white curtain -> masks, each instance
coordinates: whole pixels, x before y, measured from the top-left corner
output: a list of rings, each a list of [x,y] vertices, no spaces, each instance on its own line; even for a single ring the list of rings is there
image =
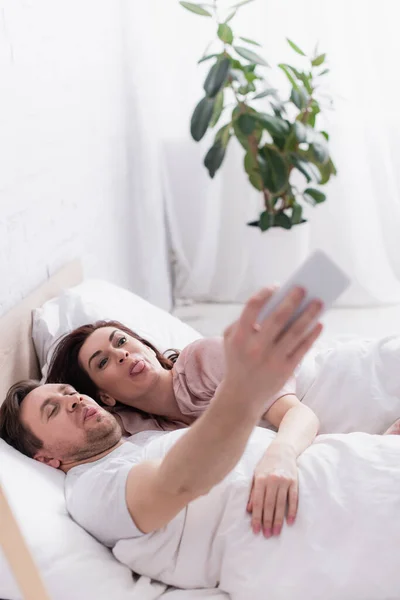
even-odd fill
[[[134,291],[151,302],[167,310],[172,307],[172,288],[171,265],[162,178],[162,133],[161,128],[164,115],[162,109],[159,73],[164,68],[162,50],[154,33],[157,20],[158,1],[121,0],[121,22],[126,90],[126,110],[127,152],[131,198],[131,213],[128,217],[131,235],[127,245],[121,243],[121,248],[128,248],[130,263],[135,274],[136,287]]]
[[[299,58],[288,46],[284,38],[290,38],[310,53],[318,40],[320,50],[328,53],[330,73],[326,78],[336,108],[326,116],[326,128],[331,134],[331,149],[339,174],[326,188],[328,199],[326,203],[308,211],[310,227],[304,234],[310,251],[317,247],[325,249],[353,278],[353,287],[341,298],[342,305],[370,305],[400,302],[400,255],[398,242],[400,227],[400,118],[397,106],[400,89],[398,62],[400,43],[397,28],[399,8],[396,0],[330,0],[256,0],[241,10],[231,24],[235,33],[258,40],[264,45],[263,53],[273,67],[269,75],[276,85],[284,86],[283,76],[273,76],[278,62],[296,62]],[[252,286],[250,278],[252,258],[247,221],[257,216],[261,203],[259,196],[249,185],[242,171],[242,150],[236,145],[231,145],[222,170],[212,181],[201,163],[210,143],[210,137],[197,144],[189,137],[189,121],[194,107],[202,95],[202,84],[210,63],[197,67],[196,62],[215,33],[211,19],[198,17],[184,10],[176,0],[147,0],[130,3],[132,21],[127,26],[127,35],[138,36],[130,40],[131,86],[136,92],[137,108],[136,121],[141,127],[143,150],[135,140],[136,152],[149,151],[152,158],[160,160],[162,193],[156,180],[156,169],[141,157],[139,163],[148,175],[145,180],[141,174],[146,199],[156,192],[157,202],[141,203],[138,217],[143,226],[142,236],[146,239],[146,260],[158,260],[160,256],[150,254],[155,239],[164,246],[163,219],[166,210],[173,254],[175,297],[199,300],[242,301]],[[233,3],[219,0],[220,6]]]

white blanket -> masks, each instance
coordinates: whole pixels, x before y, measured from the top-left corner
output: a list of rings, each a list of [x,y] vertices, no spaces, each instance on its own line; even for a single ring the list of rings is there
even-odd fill
[[[321,421],[320,433],[344,433],[358,431],[373,433],[382,433],[396,420],[400,417],[400,336],[392,336],[377,340],[367,340],[359,339],[342,342],[330,343],[329,347],[312,349],[305,358],[297,373],[297,394],[304,404],[310,405]]]
[[[182,588],[219,586],[235,600],[369,600],[398,600],[400,593],[400,436],[373,436],[361,433],[322,436],[299,458],[300,500],[297,522],[291,527],[285,526],[280,537],[267,540],[252,533],[248,516],[245,509],[254,468],[274,434],[268,430],[256,428],[240,462],[227,478],[207,495],[193,502],[162,530],[142,537],[118,542],[113,551],[116,557],[137,572]],[[178,438],[187,432],[180,430],[155,439],[141,449],[144,459],[162,457]]]

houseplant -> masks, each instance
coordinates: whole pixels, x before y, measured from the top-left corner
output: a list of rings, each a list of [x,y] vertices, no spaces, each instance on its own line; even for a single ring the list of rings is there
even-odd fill
[[[278,65],[290,83],[290,95],[286,98],[269,84],[266,75],[268,63],[253,49],[260,44],[249,39],[234,36],[232,22],[238,10],[253,0],[245,0],[231,6],[222,17],[216,1],[210,3],[179,2],[183,7],[199,16],[215,19],[217,49],[206,52],[198,63],[208,62],[212,64],[204,83],[205,94],[195,108],[191,120],[191,134],[194,140],[200,141],[209,129],[217,128],[214,140],[203,161],[212,178],[222,165],[230,139],[236,138],[244,150],[244,169],[251,185],[261,193],[264,208],[257,218],[247,224],[264,231],[274,228],[290,229],[307,221],[303,215],[304,202],[314,206],[325,201],[326,195],[321,189],[337,171],[329,153],[329,137],[327,133],[318,129],[321,101],[318,94],[321,80],[329,71],[325,66],[326,55],[317,51],[309,58],[294,42],[288,39],[288,43],[304,64],[303,69],[287,64]],[[265,109],[261,112],[258,107],[262,98]]]

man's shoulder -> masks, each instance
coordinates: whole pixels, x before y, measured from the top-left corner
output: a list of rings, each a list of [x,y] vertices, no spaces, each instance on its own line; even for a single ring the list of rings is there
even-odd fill
[[[65,482],[65,494],[67,509],[73,519],[98,539],[107,545],[113,545],[118,538],[123,537],[122,532],[129,531],[132,537],[138,536],[138,531],[129,514],[126,504],[125,496],[126,482],[131,468],[141,460],[141,448],[128,442],[126,442],[108,455],[97,461],[80,465],[70,470],[67,474]]]
[[[116,480],[126,478],[133,465],[140,461],[141,448],[132,443],[125,442],[104,457],[96,461],[84,463],[75,467],[68,472],[65,481],[65,491],[67,504],[71,504],[79,497],[95,494],[101,494],[109,486],[115,484]]]

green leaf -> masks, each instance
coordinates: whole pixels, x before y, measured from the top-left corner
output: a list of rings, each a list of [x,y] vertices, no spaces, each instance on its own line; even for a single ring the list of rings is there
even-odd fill
[[[284,72],[291,84],[294,89],[296,90],[298,89],[298,85],[288,68],[289,67],[285,64],[279,64],[278,67]]]
[[[253,116],[272,136],[281,137],[286,137],[289,133],[290,129],[288,123],[284,120],[279,117],[270,115],[263,113],[257,113]]]
[[[258,168],[258,163],[252,152],[248,151],[245,155],[244,162],[244,166],[245,170],[248,174],[249,180],[253,187],[260,191],[263,189],[263,181]]]
[[[194,140],[198,141],[202,139],[208,127],[212,117],[215,103],[215,98],[205,97],[198,103],[193,113],[191,120],[191,134]]]
[[[290,100],[294,103],[299,110],[303,110],[307,105],[309,98],[309,97],[306,91],[302,88],[296,88],[298,89],[293,88],[291,92]]]
[[[249,180],[252,186],[259,191],[262,191],[264,188],[264,186],[262,178],[259,172],[255,171],[253,171],[249,176]]]
[[[220,140],[217,140],[207,153],[204,160],[204,164],[208,171],[211,178],[215,177],[215,174],[222,164],[226,151],[226,147],[222,144]]]
[[[217,32],[218,36],[223,42],[228,44],[232,44],[233,40],[233,33],[231,28],[225,23],[221,23],[218,28]]]
[[[326,140],[329,141],[329,134],[327,132],[323,131],[319,132],[322,134],[320,135],[323,135]]]
[[[308,188],[304,190],[303,195],[306,196],[310,197],[315,201],[315,205],[324,202],[326,199],[326,195],[320,191],[314,188]]]
[[[283,191],[287,185],[289,176],[288,167],[282,155],[277,150],[270,146],[266,145],[261,149],[260,156],[261,160],[260,165],[260,171],[266,188],[274,194]]]
[[[267,211],[263,211],[260,215],[259,224],[261,231],[265,231],[274,226],[274,215],[270,215]]]
[[[295,136],[298,142],[301,143],[306,142],[307,138],[307,130],[306,126],[302,123],[298,121],[295,121],[293,125],[294,131]]]
[[[289,158],[294,167],[302,173],[308,183],[314,179],[318,180],[315,176],[315,172],[310,169],[309,163],[298,156],[296,154],[292,153]]]
[[[330,69],[326,68],[328,69],[325,69],[321,72],[316,75],[318,76],[322,76],[330,72]]]
[[[222,113],[224,101],[224,93],[222,89],[217,95],[215,98],[215,103],[212,118],[210,122],[210,128],[214,127],[217,123]]]
[[[180,3],[183,7],[192,12],[202,16],[206,16],[210,17],[213,15],[208,11],[206,10],[201,6],[200,5],[188,2],[180,1]]]
[[[225,148],[226,147],[229,141],[231,134],[231,127],[232,125],[233,124],[229,123],[220,128],[216,134],[215,138],[215,142],[219,140],[222,144]]]
[[[305,88],[310,95],[312,95],[313,91],[311,84],[312,74],[308,75],[305,73],[303,73],[299,72],[299,78],[303,83]]]
[[[247,151],[245,155],[244,160],[244,167],[247,174],[251,174],[251,172],[258,169],[258,165],[256,157],[254,157],[254,155],[251,151]]]
[[[238,121],[241,112],[238,106],[232,111],[232,124],[234,131],[235,135],[242,146],[247,152],[249,149],[249,139],[247,135],[244,135],[239,126]],[[257,124],[255,129],[252,135],[258,145],[261,139],[263,131],[261,125]],[[255,111],[251,109],[248,109],[248,112],[254,116]]]
[[[250,83],[251,83],[260,78],[253,72],[249,71],[245,71],[244,73],[246,80]]]
[[[213,97],[221,90],[225,83],[228,77],[230,66],[230,58],[224,58],[221,60],[219,60],[213,65],[208,74],[203,87],[208,97]]]
[[[232,11],[226,19],[225,22],[226,24],[230,22],[236,14],[237,13],[237,9],[236,9]]]
[[[256,46],[261,47],[261,44],[251,39],[244,37],[239,36],[241,40],[249,44],[251,44]]]
[[[312,60],[312,65],[315,66],[319,66],[324,62],[326,57],[326,53],[323,53]]]
[[[328,162],[323,165],[319,165],[319,169],[321,176],[319,183],[322,185],[326,184],[330,179],[331,175],[336,175],[337,173],[336,168],[334,164],[330,158]]]
[[[317,143],[313,143],[310,147],[317,163],[321,164],[325,164],[329,159],[329,152],[327,147],[325,144]]]
[[[249,3],[255,0],[242,0],[242,1],[235,4],[230,7],[231,8],[237,8],[244,5]]]
[[[306,56],[306,54],[292,41],[288,38],[286,38],[289,44],[292,48],[296,52],[301,55],[304,56]]]
[[[275,94],[277,90],[272,88],[269,88],[267,89],[253,97],[253,100],[260,99],[270,95],[274,95]]]
[[[214,54],[207,55],[202,57],[197,63],[198,64],[200,64],[214,57],[219,57],[222,55],[218,53],[214,53]]]
[[[292,225],[292,221],[284,212],[280,212],[274,216],[274,226],[277,227],[281,227],[285,229],[291,229]]]
[[[266,66],[268,66],[268,64],[264,59],[254,52],[244,47],[240,46],[234,46],[235,51],[241,56],[252,63],[261,65]]]
[[[303,209],[301,205],[295,203],[292,208],[292,215],[291,219],[293,225],[298,224],[302,222],[302,213]]]
[[[253,132],[256,126],[256,121],[254,117],[246,113],[239,115],[238,121],[238,125],[241,131],[244,135],[251,135]]]

